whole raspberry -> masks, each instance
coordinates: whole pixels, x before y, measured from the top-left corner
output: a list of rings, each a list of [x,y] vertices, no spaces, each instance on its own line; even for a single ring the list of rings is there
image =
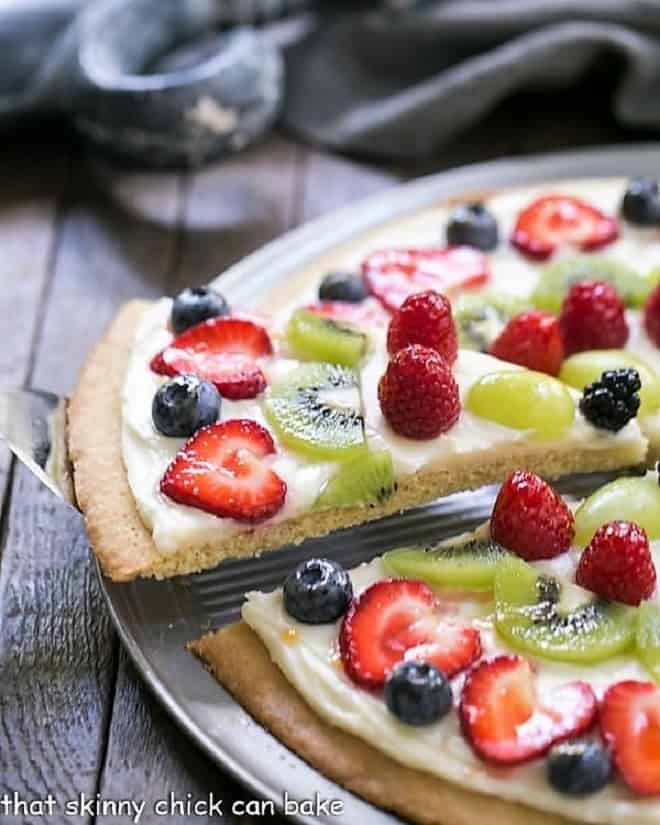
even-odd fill
[[[596,281],[582,281],[572,286],[563,302],[559,319],[566,357],[580,351],[599,349],[619,349],[624,347],[629,337],[629,330],[625,317],[625,305],[614,286],[606,282]]]
[[[645,303],[643,317],[644,327],[648,336],[656,347],[660,347],[660,285],[658,285],[650,293]]]
[[[457,335],[452,316],[451,305],[445,296],[432,290],[410,295],[395,313],[390,322],[387,339],[388,354],[393,355],[401,349],[412,344],[419,344],[432,349],[439,353],[450,366],[456,360],[458,348]]]
[[[378,396],[383,415],[394,431],[403,436],[414,439],[431,439],[450,429],[457,420],[461,409],[458,386],[447,363],[435,350],[419,345],[412,345],[399,350],[391,359],[378,387]]]
[[[569,549],[574,535],[574,518],[571,510],[555,490],[538,476],[532,473],[519,470],[510,475],[500,489],[491,515],[490,532],[494,541],[528,561],[553,558]]]
[[[604,598],[635,606],[652,595],[656,582],[656,572],[646,532],[643,528],[634,523],[623,521],[611,521],[598,529],[587,547],[582,554],[576,572],[576,580],[578,584]]]
[[[563,344],[558,320],[550,314],[542,311],[532,310],[513,317],[491,345],[490,353],[500,359],[555,376],[559,373],[564,356]]]

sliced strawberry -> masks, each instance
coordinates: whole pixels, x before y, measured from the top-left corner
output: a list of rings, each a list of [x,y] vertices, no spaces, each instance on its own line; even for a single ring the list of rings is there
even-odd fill
[[[408,296],[430,289],[450,296],[458,292],[483,286],[490,280],[490,269],[487,259],[482,252],[468,246],[449,246],[445,247],[411,248],[405,249],[399,248],[380,250],[367,257],[362,264],[363,277],[370,290],[389,311],[396,311]]]
[[[600,713],[600,724],[603,737],[612,751],[615,764],[623,779],[633,791],[641,795],[660,795],[660,685],[649,682],[629,680],[620,682],[610,687],[604,695]]]
[[[172,500],[207,512],[216,516],[253,524],[266,520],[278,512],[284,503],[287,489],[286,483],[273,471],[269,469],[263,459],[276,452],[273,440],[268,431],[256,421],[245,419],[234,419],[210,425],[199,430],[179,451],[165,472],[160,485],[161,492]]]
[[[511,237],[511,244],[528,257],[541,260],[550,257],[559,245],[566,244],[588,251],[602,247],[616,240],[619,232],[617,220],[578,198],[564,195],[549,195],[538,198],[522,211],[519,215]]]
[[[390,317],[378,301],[372,298],[368,298],[359,303],[353,303],[342,301],[322,301],[308,305],[305,309],[341,323],[352,325],[359,328],[368,330],[376,326],[385,326],[389,321]]]
[[[339,639],[340,652],[346,672],[355,683],[370,690],[380,688],[395,665],[403,659],[423,661],[437,666],[447,677],[451,677],[468,666],[481,655],[481,645],[478,631],[443,613],[433,591],[421,581],[391,579],[377,582],[366,589],[352,603],[342,622]]]
[[[518,764],[542,755],[555,743],[583,733],[594,723],[597,713],[597,699],[588,683],[578,681],[562,685],[541,696],[537,694],[534,673],[528,661],[516,655],[502,655],[479,663],[468,674],[461,696],[459,712],[463,732],[477,755],[486,761],[501,764]]]
[[[212,382],[223,396],[233,400],[253,398],[265,389],[266,379],[254,359],[272,353],[272,344],[265,329],[252,321],[241,318],[218,317],[203,322],[192,327],[173,339],[167,346],[152,359],[150,366],[154,372],[170,376],[185,374],[192,374]]]

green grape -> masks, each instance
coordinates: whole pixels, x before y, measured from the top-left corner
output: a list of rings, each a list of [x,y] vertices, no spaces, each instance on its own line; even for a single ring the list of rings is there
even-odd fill
[[[563,383],[545,374],[528,370],[512,371],[507,370],[487,374],[475,382],[467,392],[466,408],[476,415],[514,429],[529,430],[535,440],[550,440],[558,438],[571,427],[575,416],[575,405],[569,391]]]
[[[618,479],[603,486],[582,502],[575,513],[575,543],[581,546],[588,544],[598,528],[609,521],[620,520],[634,522],[645,529],[650,540],[660,539],[660,487],[655,479],[643,477]]]
[[[643,602],[638,609],[638,622],[636,640],[637,656],[655,680],[660,682],[660,606],[649,602]]]

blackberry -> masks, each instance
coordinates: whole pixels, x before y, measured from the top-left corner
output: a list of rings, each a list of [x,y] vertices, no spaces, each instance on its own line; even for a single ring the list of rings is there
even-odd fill
[[[586,419],[596,427],[618,432],[632,419],[636,416],[640,405],[639,391],[641,387],[641,382],[639,374],[634,368],[625,368],[605,371],[599,380],[585,387],[580,403],[580,410]]]

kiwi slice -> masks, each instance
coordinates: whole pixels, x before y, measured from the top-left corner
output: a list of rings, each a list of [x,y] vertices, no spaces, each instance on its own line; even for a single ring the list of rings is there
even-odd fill
[[[264,401],[264,411],[270,423],[282,441],[292,449],[315,459],[346,460],[366,453],[366,445],[357,374],[351,368],[327,363],[310,363],[299,366],[274,383]]]
[[[542,270],[536,287],[531,297],[535,307],[554,313],[559,313],[563,299],[571,286],[581,281],[590,280],[606,281],[614,285],[627,306],[638,308],[642,306],[651,289],[657,281],[652,274],[644,275],[620,261],[598,255],[585,254],[567,258],[545,266]]]
[[[637,655],[650,674],[656,681],[660,681],[660,606],[650,602],[643,602],[638,609],[638,622],[636,640]]]
[[[396,549],[385,554],[382,559],[386,567],[395,575],[407,578],[421,579],[433,586],[466,588],[476,590],[487,590],[492,589],[498,564],[509,553],[487,536],[472,533],[458,540],[443,541],[426,546],[419,546]]]
[[[391,453],[387,450],[378,450],[352,459],[342,464],[337,473],[324,486],[315,503],[315,509],[321,509],[354,506],[371,506],[382,503],[394,493],[396,486]]]
[[[315,361],[323,361],[346,366],[356,366],[367,351],[367,336],[362,332],[305,309],[298,309],[291,317],[286,328],[286,339],[290,347],[298,357]]]
[[[610,658],[627,650],[634,644],[636,628],[636,609],[602,599],[576,585],[540,573],[532,566],[513,556],[509,556],[500,563],[495,577],[496,627],[500,635],[512,646],[547,659],[578,663],[594,663]]]
[[[529,307],[528,302],[518,297],[510,296],[492,291],[483,291],[479,293],[463,293],[456,300],[453,307],[453,313],[459,336],[459,344],[461,348],[487,352],[491,344],[504,328],[510,319]]]

